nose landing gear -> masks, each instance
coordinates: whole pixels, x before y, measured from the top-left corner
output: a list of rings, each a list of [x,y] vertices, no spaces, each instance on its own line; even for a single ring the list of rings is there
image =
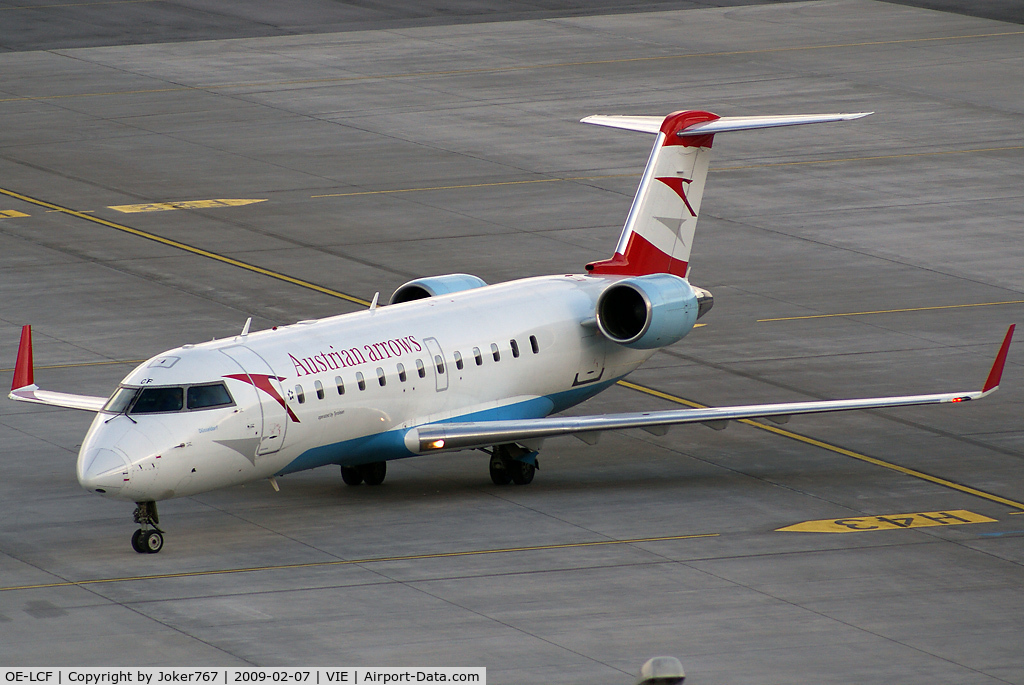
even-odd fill
[[[134,532],[131,539],[132,548],[139,553],[147,553],[151,554],[159,552],[162,548],[164,540],[162,531],[157,527],[159,520],[155,501],[137,502],[137,507],[134,513],[134,521],[143,527]]]

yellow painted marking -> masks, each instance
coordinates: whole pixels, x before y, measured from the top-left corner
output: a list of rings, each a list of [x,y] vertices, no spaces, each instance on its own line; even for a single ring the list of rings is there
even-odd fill
[[[15,210],[0,210],[0,218],[16,218],[27,217],[31,215]]]
[[[747,50],[681,54],[526,65],[510,65],[468,69],[429,71],[313,79],[304,79],[180,87],[94,93],[16,97],[0,99],[1,102],[126,95],[254,87],[263,88],[277,86],[340,83],[374,80],[399,79],[491,73],[500,73],[559,68],[629,63],[712,58],[716,57],[824,50],[846,48],[947,41],[1013,36],[1022,35],[1024,31],[969,34],[924,38],[811,45]]]
[[[1019,502],[912,469],[894,464],[784,429],[777,426],[765,424],[749,419],[738,419],[740,423],[784,437],[888,469],[942,486],[1022,510],[1020,513],[1024,513],[1024,503]],[[708,408],[704,405],[624,380],[619,380],[618,385],[679,404],[693,408]]]
[[[130,227],[37,199],[9,190],[0,188],[0,193],[26,202],[57,211],[140,237],[171,247],[273,278],[368,307],[371,302],[306,281],[187,244],[151,233]]]
[[[109,208],[124,213],[137,213],[186,209],[201,209],[241,206],[268,201],[264,199],[213,199],[211,200],[201,200],[151,203],[115,206],[109,206]]]
[[[974,303],[908,308],[897,309],[827,314],[761,319],[756,322],[769,322],[826,318],[858,316],[893,313],[914,312],[921,311],[976,307],[997,306],[1001,305],[1024,304],[1024,300],[1005,301],[982,303]]]
[[[778,532],[843,533],[954,525],[996,522],[998,520],[964,510],[945,511],[845,518],[837,519],[808,521],[777,529]]]
[[[0,587],[0,592],[111,583],[245,573],[350,565],[359,565],[390,562],[435,559],[562,549],[617,545],[625,545],[717,537],[717,533],[683,535],[617,540],[609,540],[480,550],[434,553],[388,557],[381,557],[351,560],[340,560],[254,567],[160,574],[60,582],[18,586]]]

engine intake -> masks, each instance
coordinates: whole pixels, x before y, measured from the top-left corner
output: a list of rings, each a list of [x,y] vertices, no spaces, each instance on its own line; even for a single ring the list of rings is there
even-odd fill
[[[483,280],[476,276],[468,274],[450,274],[448,275],[436,276],[417,279],[406,283],[399,287],[390,298],[389,304],[397,304],[476,288],[488,285]]]
[[[653,274],[623,279],[606,288],[597,300],[596,317],[599,330],[612,341],[634,349],[649,349],[666,346],[680,340],[692,329],[699,315],[710,309],[713,299],[708,291],[691,287],[684,279],[670,274]],[[708,303],[702,312],[702,302]]]

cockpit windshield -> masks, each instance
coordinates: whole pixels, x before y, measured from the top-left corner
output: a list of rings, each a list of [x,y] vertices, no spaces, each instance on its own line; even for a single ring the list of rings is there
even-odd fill
[[[183,388],[177,387],[150,387],[142,390],[130,410],[130,414],[172,412],[180,411],[183,407]]]
[[[122,413],[132,414],[165,413],[209,409],[233,405],[234,401],[223,382],[190,386],[160,387],[142,387],[120,386],[104,407],[103,411],[117,414]]]

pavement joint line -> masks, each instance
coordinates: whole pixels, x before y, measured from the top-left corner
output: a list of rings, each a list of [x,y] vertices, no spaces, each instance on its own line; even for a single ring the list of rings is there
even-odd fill
[[[306,79],[179,87],[98,93],[87,93],[41,96],[29,96],[0,99],[0,102],[25,101],[67,98],[142,94],[237,88],[266,87],[293,85],[341,83],[360,81],[508,72],[584,66],[721,57],[862,47],[1001,37],[1023,35],[1024,31],[1014,31],[917,38],[782,47],[746,50],[680,54],[513,66],[512,65],[480,68],[340,77],[321,79]]]
[[[0,7],[0,11],[21,10],[40,10],[54,8],[120,4],[133,4],[155,2],[160,2],[163,0],[101,0],[103,1],[91,2],[65,3],[42,5],[22,6]]]
[[[737,422],[803,443],[862,461],[945,487],[1021,510],[1013,513],[1024,513],[1024,503],[1019,502],[922,472],[895,464],[851,450],[774,426],[767,425],[750,419],[739,419]],[[623,387],[689,407],[699,409],[708,408],[708,406],[658,390],[620,379],[617,384]]]
[[[441,186],[362,191],[312,195],[311,198],[345,197],[371,195],[450,190],[543,183],[571,182],[623,178],[639,178],[640,173],[589,176],[523,180]],[[709,172],[719,172],[785,166],[796,166],[854,162],[958,154],[991,152],[1024,149],[1024,145],[1001,147],[938,151],[877,156],[871,156],[757,164],[723,167],[712,167]]]
[[[720,533],[702,533],[698,534],[641,538],[618,540],[609,540],[478,550],[433,553],[387,557],[379,557],[351,560],[340,560],[226,569],[131,576],[3,587],[0,587],[0,592],[41,589],[127,582],[208,576],[336,566],[436,559],[498,554],[604,546],[639,544],[716,537]]]
[[[1005,301],[981,303],[971,303],[896,309],[826,314],[771,318],[755,320],[757,322],[770,322],[828,318],[882,314],[911,312],[960,308],[995,306],[1003,305],[1024,304],[1024,300]]]
[[[369,306],[369,301],[359,298],[281,273],[171,239],[77,211],[0,187],[0,193],[19,200],[66,214],[143,238],[196,255],[286,282],[364,306]]]

